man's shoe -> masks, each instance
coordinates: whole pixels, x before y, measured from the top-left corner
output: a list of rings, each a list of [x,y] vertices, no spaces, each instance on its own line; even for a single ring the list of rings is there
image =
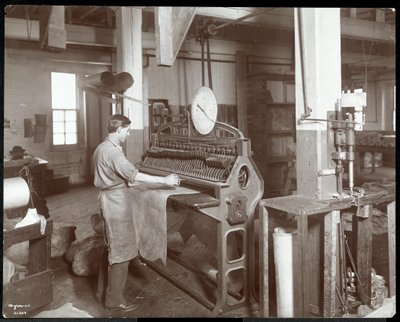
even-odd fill
[[[133,303],[123,303],[117,306],[115,306],[109,307],[111,306],[106,306],[104,307],[108,310],[112,310],[112,311],[116,310],[123,311],[130,311],[135,309],[139,307],[139,304]]]

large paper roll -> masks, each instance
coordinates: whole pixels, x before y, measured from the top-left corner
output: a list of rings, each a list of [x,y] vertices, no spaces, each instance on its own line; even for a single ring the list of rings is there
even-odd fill
[[[4,179],[3,194],[3,209],[9,209],[21,207],[27,205],[29,201],[30,197],[30,191],[27,182],[23,178],[19,177],[12,178],[8,178]]]
[[[278,227],[274,229],[273,237],[274,249],[274,255],[276,276],[277,308],[277,316],[280,318],[289,318],[294,317],[294,299],[293,266],[293,252],[294,238],[296,238],[296,234],[292,232],[287,231],[283,228]]]

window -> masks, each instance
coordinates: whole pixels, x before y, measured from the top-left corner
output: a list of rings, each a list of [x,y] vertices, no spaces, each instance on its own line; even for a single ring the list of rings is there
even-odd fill
[[[77,144],[77,108],[76,85],[76,74],[52,72],[51,75],[52,121],[52,127],[53,131],[52,136],[52,141],[54,146],[72,145]]]
[[[365,124],[365,117],[364,108],[361,106],[356,106],[355,109],[354,116],[354,120],[356,123],[355,127],[355,131],[362,131]],[[354,89],[354,93],[363,93],[363,88],[358,88],[360,89]]]

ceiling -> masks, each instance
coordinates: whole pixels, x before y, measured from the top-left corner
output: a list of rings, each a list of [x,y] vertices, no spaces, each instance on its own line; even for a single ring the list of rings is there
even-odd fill
[[[264,7],[229,7],[230,11],[235,15],[221,14],[222,10],[227,11],[227,7],[198,7],[196,16],[187,34],[187,38],[195,38],[196,26],[207,21],[212,21],[217,27],[221,27],[213,38],[260,43],[283,42],[294,44],[293,35],[293,28],[276,28],[273,22],[286,21],[293,23],[294,8]],[[114,29],[116,25],[115,11],[119,7],[103,6],[65,6],[65,24],[98,27]],[[395,57],[395,41],[381,41],[346,37],[342,37],[342,52],[359,54],[363,57],[376,57],[391,58]],[[395,30],[395,10],[390,8],[341,8],[341,17],[349,17],[365,21],[383,21]],[[34,5],[10,5],[5,7],[5,16],[11,18],[17,18],[29,20],[40,20],[44,6]],[[389,72],[394,72],[394,62],[393,68],[369,66],[368,70],[358,64],[345,66],[346,75],[353,78],[363,73],[370,73],[375,76]],[[143,32],[154,32],[154,7],[140,7],[143,13],[142,26]],[[249,14],[254,15],[246,19],[239,20]]]
[[[67,24],[91,26],[109,28],[115,28],[115,10],[119,7],[101,6],[65,6],[65,21]],[[384,21],[389,24],[395,24],[395,11],[389,8],[353,8],[353,17],[359,19],[372,21],[376,21],[376,16],[380,14],[384,16]],[[45,6],[33,5],[9,5],[5,7],[5,13],[6,17],[39,20],[41,13],[40,8]],[[265,7],[247,7],[248,12],[259,12],[265,10],[259,14],[266,17],[274,15],[289,16],[293,16],[293,8]],[[154,7],[139,7],[143,9],[143,15],[144,29],[150,28],[151,22],[154,22]],[[341,17],[350,17],[352,8],[341,8]],[[247,19],[239,23],[253,23]],[[244,9],[242,7],[237,9]],[[261,24],[256,22],[259,26]]]

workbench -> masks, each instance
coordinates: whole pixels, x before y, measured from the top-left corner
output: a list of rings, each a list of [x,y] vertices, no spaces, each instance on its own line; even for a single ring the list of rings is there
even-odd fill
[[[364,164],[364,157],[365,153],[370,152],[372,158],[371,162],[372,168],[372,172],[375,172],[376,165],[375,164],[375,153],[382,153],[383,157],[382,158],[388,157],[387,163],[388,163],[395,168],[395,157],[396,151],[395,147],[385,146],[361,145],[357,145],[355,149],[356,169],[356,173],[359,174],[361,173],[361,167],[364,167],[363,162]]]
[[[269,317],[268,242],[269,214],[268,209],[274,209],[294,215],[297,223],[297,248],[294,252],[298,257],[299,264],[296,268],[296,275],[299,276],[298,281],[294,288],[299,290],[300,294],[295,312],[296,317],[322,316],[327,317],[335,317],[337,309],[335,288],[336,283],[338,230],[337,226],[341,210],[348,209],[355,206],[353,198],[318,200],[299,195],[281,197],[261,200],[259,204],[260,235],[260,317]],[[379,189],[366,190],[364,195],[357,199],[357,210],[352,222],[352,237],[354,238],[352,247],[359,276],[367,296],[363,299],[363,304],[370,305],[371,301],[372,238],[372,205],[387,203],[388,231],[389,277],[388,283],[389,297],[395,295],[395,186],[387,189]],[[315,259],[310,257],[310,240],[308,239],[309,219],[313,215],[319,217],[323,223],[323,251],[321,267],[323,279],[322,307],[316,307],[310,303],[311,276],[310,271],[311,266]],[[362,295],[359,287],[358,294]]]
[[[45,231],[41,235],[40,228],[40,223],[18,228],[4,227],[3,232],[3,251],[15,244],[29,241],[29,254],[28,271],[25,278],[5,285],[3,287],[3,316],[9,318],[26,318],[28,313],[51,302],[53,298],[53,273],[50,268],[51,252],[51,236],[53,229],[53,224],[52,220],[47,220]]]

